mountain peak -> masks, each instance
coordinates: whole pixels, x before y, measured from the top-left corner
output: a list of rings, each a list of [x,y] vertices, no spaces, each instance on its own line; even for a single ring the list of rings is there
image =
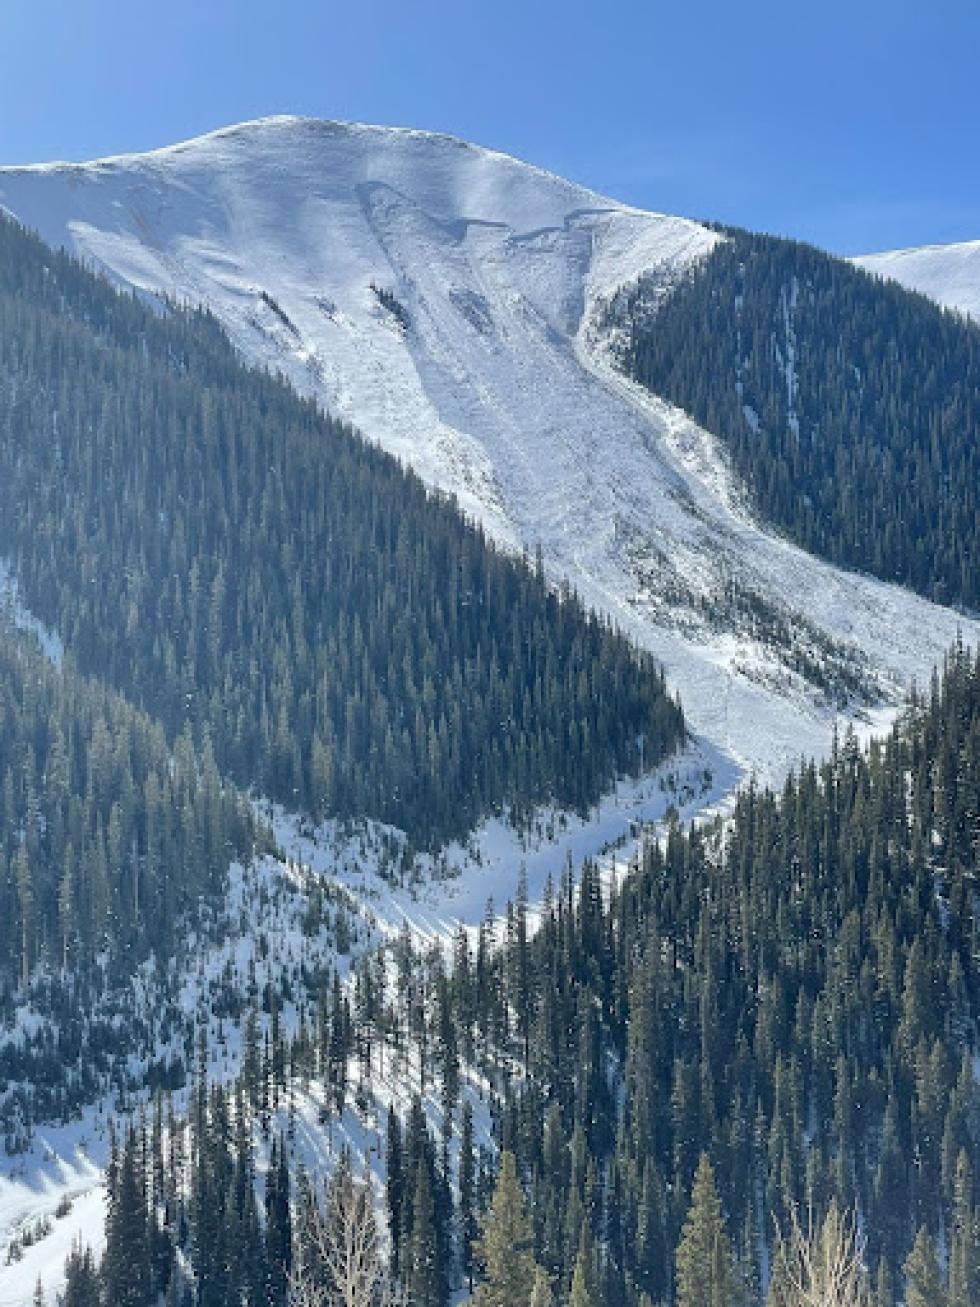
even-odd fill
[[[804,700],[770,690],[784,675],[779,653],[757,653],[766,670],[756,678],[741,675],[738,629],[709,628],[698,615],[689,628],[655,594],[659,581],[680,593],[705,596],[735,575],[743,589],[793,613],[804,593],[831,648],[858,641],[888,679],[922,671],[913,630],[950,631],[933,610],[799,555],[746,520],[709,438],[669,407],[640,392],[609,366],[606,305],[640,277],[664,294],[725,239],[697,222],[636,210],[509,156],[433,132],[283,116],[242,123],[155,152],[66,167],[0,171],[0,203],[54,246],[66,246],[119,283],[153,296],[208,304],[244,357],[277,373],[413,467],[430,485],[448,493],[504,547],[540,549],[551,576],[569,580],[588,604],[610,615],[664,662],[689,711],[691,728],[775,783],[803,751],[819,753],[830,736],[830,718]],[[880,653],[880,606],[891,612],[895,653]],[[722,669],[726,692],[705,694]]]

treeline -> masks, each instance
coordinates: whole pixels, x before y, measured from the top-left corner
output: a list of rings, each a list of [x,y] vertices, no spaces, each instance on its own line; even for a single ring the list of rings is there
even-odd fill
[[[509,808],[518,818],[542,802],[585,810],[620,774],[655,764],[681,741],[684,721],[654,661],[523,563],[499,552],[445,500],[428,492],[416,477],[270,376],[241,366],[211,318],[172,306],[160,317],[4,220],[0,228],[0,551],[12,560],[25,605],[61,635],[83,672],[103,678],[161,722],[172,741],[189,725],[199,748],[208,734],[219,772],[314,817],[372,817],[401,826],[421,845],[464,835],[480,818]]]
[[[221,888],[230,861],[250,858],[259,838],[247,802],[219,776],[208,738],[199,752],[186,729],[171,748],[161,728],[115,693],[80,675],[70,666],[54,668],[34,640],[15,631],[9,614],[0,614],[0,1013],[6,1015],[15,990],[23,990],[40,962],[47,962],[51,971],[86,973],[102,955],[113,974],[125,974],[152,949],[170,952],[177,924],[190,907]]]
[[[628,372],[649,389],[681,407],[721,440],[760,514],[808,550],[841,565],[899,582],[936,601],[980,607],[980,327],[811,247],[786,240],[728,229],[724,240],[665,297],[645,281],[617,297],[609,318],[627,331],[621,359]]]

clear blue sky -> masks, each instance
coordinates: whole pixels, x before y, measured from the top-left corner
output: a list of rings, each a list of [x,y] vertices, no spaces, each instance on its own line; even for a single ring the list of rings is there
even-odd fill
[[[84,158],[157,146],[245,118],[284,112],[431,128],[501,148],[635,204],[800,236],[841,252],[980,237],[980,3],[976,0],[624,0],[554,3],[550,0],[398,0],[0,0],[0,163]]]

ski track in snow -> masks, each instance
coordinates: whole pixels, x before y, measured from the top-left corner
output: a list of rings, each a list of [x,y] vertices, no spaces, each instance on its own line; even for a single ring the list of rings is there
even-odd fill
[[[714,439],[685,416],[619,375],[595,322],[615,290],[652,270],[666,287],[721,238],[694,222],[630,209],[508,157],[426,132],[271,118],[157,152],[87,164],[0,169],[0,204],[54,245],[64,245],[122,285],[210,305],[245,358],[277,370],[457,500],[507,548],[541,548],[550,577],[566,580],[664,662],[671,689],[679,691],[694,738],[685,753],[640,782],[622,782],[587,819],[541,812],[535,832],[521,840],[503,821],[487,821],[467,842],[416,866],[415,882],[395,888],[380,875],[370,835],[348,836],[330,825],[314,833],[278,809],[270,813],[286,861],[246,873],[301,886],[318,876],[350,892],[370,943],[391,939],[406,923],[420,942],[449,941],[457,923],[476,927],[491,896],[499,910],[514,894],[522,865],[533,904],[564,864],[602,853],[606,881],[624,873],[641,824],[661,821],[670,803],[687,819],[725,810],[745,776],[777,785],[801,756],[825,754],[838,718],[852,721],[861,737],[888,725],[910,681],[925,681],[958,632],[977,642],[979,625],[889,585],[825,565],[762,528],[752,517]],[[42,1130],[30,1155],[0,1159],[0,1307],[23,1307],[41,1273],[49,1294],[61,1284],[64,1257],[77,1234],[99,1247],[103,1214],[104,1104],[73,1125]],[[876,688],[875,700],[838,713],[792,666],[785,650],[764,646],[724,600],[732,587],[764,597],[805,644],[822,644],[830,661],[849,659]],[[251,949],[246,930],[188,966],[187,1004],[230,959],[241,976]],[[74,1195],[73,1211],[12,1268],[2,1264],[9,1238],[37,1217],[52,1214],[62,1193]],[[321,1167],[335,1140],[324,1140],[315,1088],[298,1105],[298,1155]],[[381,1178],[376,1116],[362,1121],[350,1110],[335,1128]],[[376,1110],[411,1091],[404,1078],[379,1065],[372,1079]],[[234,1032],[211,1051],[221,1077],[233,1075],[239,1052]],[[371,284],[394,294],[409,316],[407,329],[380,302]],[[282,956],[301,948],[296,919],[282,921]],[[240,875],[230,889],[229,918],[247,898]],[[0,568],[0,591],[17,602],[13,580]],[[38,633],[52,657],[61,657],[56,636]],[[900,278],[897,255],[874,269]]]

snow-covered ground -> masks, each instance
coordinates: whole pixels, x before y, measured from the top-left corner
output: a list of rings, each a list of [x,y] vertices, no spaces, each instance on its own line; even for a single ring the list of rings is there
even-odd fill
[[[730,762],[694,742],[677,757],[640,781],[622,781],[586,819],[542,808],[521,834],[502,820],[486,821],[466,842],[405,866],[394,884],[392,850],[401,840],[400,833],[373,825],[351,830],[329,822],[315,830],[279,809],[257,804],[260,814],[270,816],[282,857],[233,869],[223,909],[191,936],[163,974],[152,964],[144,965],[132,987],[132,1010],[146,1029],[154,1061],[182,1055],[202,1020],[209,1026],[209,1078],[230,1084],[241,1068],[243,1021],[213,1015],[215,985],[245,995],[252,977],[260,992],[268,980],[277,990],[287,979],[293,996],[282,1012],[283,1030],[296,1033],[302,977],[333,966],[349,979],[356,959],[399,940],[406,927],[416,949],[450,943],[459,924],[475,929],[485,918],[489,899],[500,913],[515,897],[523,868],[531,907],[530,922],[550,876],[556,887],[567,863],[576,874],[586,858],[598,858],[606,880],[623,875],[641,839],[656,835],[669,812],[684,820],[722,810],[736,780]],[[120,1121],[119,1105],[106,1098],[68,1126],[39,1126],[29,1152],[0,1157],[0,1307],[27,1307],[39,1275],[51,1301],[62,1284],[65,1258],[77,1240],[99,1252],[103,1244],[109,1120]],[[358,1109],[352,1101],[341,1117],[321,1111],[327,1100],[323,1082],[295,1086],[279,1111],[278,1129],[292,1123],[292,1158],[321,1176],[344,1145],[350,1149],[357,1169],[369,1168],[379,1186],[384,1180],[383,1134],[389,1102],[404,1115],[421,1087],[417,1062],[377,1045]],[[471,1068],[464,1070],[464,1090],[473,1105],[477,1143],[491,1139],[484,1084]],[[307,914],[314,887],[328,888],[327,920],[311,931]],[[440,1125],[440,1102],[431,1082],[422,1098],[433,1129]],[[129,1069],[137,1074],[148,1060],[147,1049],[133,1050]],[[145,1094],[129,1098],[121,1115],[146,1109]],[[344,948],[337,948],[336,914],[345,915]],[[353,1057],[348,1073],[351,1089],[360,1083],[361,1070]],[[20,1245],[26,1232],[29,1238],[16,1261],[7,1261],[13,1243]],[[37,1017],[24,1011],[20,1025],[37,1025]],[[186,1090],[175,1096],[176,1112],[184,1110]],[[260,1138],[260,1175],[265,1153]],[[18,1033],[0,1032],[0,1042]]]
[[[732,761],[702,742],[693,742],[679,754],[640,780],[623,780],[586,816],[541,808],[521,833],[503,819],[486,820],[463,844],[452,844],[436,855],[417,855],[408,873],[393,884],[390,873],[380,871],[378,851],[385,834],[398,845],[400,833],[375,826],[351,835],[329,822],[314,831],[278,808],[271,809],[272,823],[282,854],[295,866],[344,887],[370,915],[371,924],[382,938],[393,939],[406,923],[419,945],[451,940],[459,923],[474,928],[486,919],[488,902],[498,915],[515,896],[522,872],[531,908],[541,901],[549,878],[556,887],[567,864],[577,873],[586,859],[598,859],[607,876],[617,875],[637,852],[640,842],[657,831],[671,810],[681,821],[702,820],[724,812],[738,777]]]
[[[911,678],[925,679],[961,626],[968,640],[980,634],[978,625],[887,585],[826,566],[769,533],[751,519],[712,439],[678,412],[617,376],[597,324],[603,304],[621,286],[652,270],[666,288],[721,237],[695,222],[631,209],[514,159],[442,135],[279,117],[246,124],[152,153],[85,164],[0,169],[0,203],[53,244],[64,244],[123,284],[210,304],[246,358],[276,368],[446,491],[510,547],[541,547],[551,577],[569,579],[588,603],[608,613],[662,659],[694,731],[745,774],[777,783],[800,755],[824,753],[842,708],[815,686],[811,659],[861,691],[844,711],[864,729],[885,722]],[[760,641],[748,614],[761,603],[782,629],[777,640]],[[382,304],[378,290],[395,296],[396,311]]]
[[[551,577],[566,580],[662,659],[696,736],[686,752],[640,783],[623,783],[586,819],[544,811],[522,837],[501,821],[486,822],[466,843],[390,876],[396,832],[311,830],[280,812],[270,814],[285,860],[235,874],[219,931],[188,942],[176,985],[184,1011],[200,1010],[209,980],[224,973],[242,985],[262,930],[273,940],[263,965],[287,972],[314,954],[340,963],[409,929],[422,944],[450,937],[458,922],[475,927],[491,897],[499,910],[514,893],[523,866],[532,904],[566,863],[601,855],[606,878],[621,874],[640,829],[676,808],[685,819],[723,809],[738,782],[750,773],[775,784],[801,756],[824,753],[839,718],[852,719],[861,734],[887,725],[909,680],[925,680],[960,628],[968,641],[980,640],[980,625],[882,583],[827,567],[755,523],[712,438],[679,412],[619,376],[599,324],[603,304],[623,285],[652,270],[668,285],[720,238],[692,221],[635,211],[497,153],[428,133],[272,118],[150,154],[88,164],[0,170],[0,203],[51,242],[68,246],[124,284],[210,304],[245,357],[276,368],[446,491],[508,547],[541,547]],[[75,1233],[98,1243],[103,1205],[104,1134],[95,1108],[80,1125],[40,1132],[32,1153],[0,1160],[0,1307],[23,1307],[40,1271],[51,1293]],[[376,1131],[386,1102],[412,1092],[405,1070],[378,1065],[371,1075],[372,1107],[334,1126],[380,1173]],[[342,897],[354,927],[350,956],[302,929],[305,896],[318,880]],[[327,1149],[314,1085],[296,1106],[300,1154],[312,1162]],[[227,1079],[238,1065],[239,1031],[212,1029],[212,1073]],[[53,1228],[12,1267],[2,1264],[11,1238],[47,1215]],[[852,693],[845,707],[815,685],[813,663]],[[762,642],[749,615],[760,604],[780,630],[778,639]],[[160,978],[147,973],[135,988],[146,1011],[158,1004]],[[73,1211],[58,1221],[52,1215],[67,1192]],[[386,308],[376,291],[392,294],[401,310]],[[61,650],[49,632],[38,632],[55,655]],[[1,571],[0,590],[17,596]]]
[[[105,1131],[100,1128],[99,1114],[94,1110],[82,1120],[65,1127],[40,1127],[35,1148],[30,1154],[9,1158],[0,1154],[0,1307],[29,1307],[37,1280],[40,1275],[53,1307],[53,1290],[63,1284],[63,1267],[74,1243],[79,1240],[100,1250],[105,1215],[103,1170],[108,1154]],[[38,1234],[15,1260],[9,1260],[12,1239],[22,1239],[25,1233]]]
[[[850,261],[867,271],[893,280],[934,300],[941,305],[968,315],[980,322],[980,240],[903,249],[856,257]]]
[[[0,617],[8,616],[14,627],[31,635],[35,638],[46,655],[56,666],[60,665],[63,654],[63,646],[59,636],[50,630],[33,615],[21,602],[17,583],[9,565],[0,558]]]

